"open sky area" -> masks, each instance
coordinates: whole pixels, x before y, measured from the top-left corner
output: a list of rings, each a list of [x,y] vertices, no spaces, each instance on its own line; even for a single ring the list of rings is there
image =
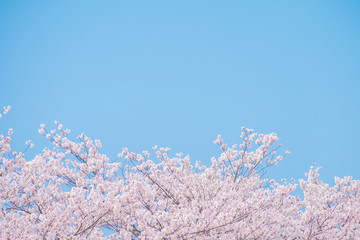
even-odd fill
[[[14,128],[13,149],[24,150],[26,140],[31,139],[36,146],[27,152],[28,160],[49,144],[38,132],[40,123],[45,123],[51,130],[56,119],[72,130],[73,138],[82,132],[103,142],[103,152],[114,159],[124,146],[135,152],[149,150],[155,145],[172,148],[171,153],[181,152],[209,166],[211,156],[218,156],[222,151],[212,142],[220,133],[230,145],[240,142],[241,125],[261,133],[277,133],[283,146],[292,153],[277,166],[268,170],[266,177],[277,179],[303,178],[313,162],[322,167],[320,179],[332,184],[334,176],[352,175],[356,180],[360,178],[360,1],[345,1],[0,1],[0,106],[11,105],[12,109],[0,122],[0,133],[5,134],[9,128]]]

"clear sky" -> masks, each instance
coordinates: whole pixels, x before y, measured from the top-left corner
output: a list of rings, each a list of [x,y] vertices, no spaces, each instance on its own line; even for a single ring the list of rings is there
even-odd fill
[[[352,1],[74,1],[0,1],[0,106],[11,105],[13,109],[0,122],[0,132],[4,134],[9,127],[15,129],[13,149],[23,150],[26,139],[32,139],[36,146],[27,153],[29,157],[39,152],[47,143],[37,132],[41,123],[53,128],[55,119],[74,131],[73,137],[82,132],[93,138],[102,140],[104,152],[114,159],[124,146],[133,151],[150,150],[155,144],[171,148],[173,153],[182,152],[209,165],[211,156],[219,156],[220,150],[212,142],[220,133],[229,144],[239,143],[242,125],[261,133],[277,133],[282,143],[292,154],[277,167],[268,171],[267,178],[302,178],[314,161],[322,166],[321,179],[333,183],[333,176],[351,175],[360,180],[360,1]]]

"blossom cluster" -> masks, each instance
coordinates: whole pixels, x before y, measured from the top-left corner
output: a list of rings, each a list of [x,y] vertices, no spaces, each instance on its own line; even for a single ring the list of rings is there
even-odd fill
[[[0,138],[0,239],[360,239],[360,182],[348,177],[335,179],[336,185],[331,187],[319,180],[318,169],[311,168],[307,175],[307,180],[299,180],[305,198],[292,195],[298,184],[293,183],[280,183],[262,177],[266,168],[276,165],[291,152],[286,151],[281,154],[282,145],[278,143],[276,134],[257,134],[251,129],[242,128],[241,143],[228,147],[219,134],[215,142],[222,152],[218,158],[211,158],[211,166],[203,166],[200,162],[192,163],[189,156],[179,153],[172,157],[168,154],[171,149],[154,147],[154,160],[149,152],[135,153],[126,148],[119,153],[118,158],[112,161],[101,151],[102,145],[100,140],[92,140],[83,133],[75,140],[71,140],[69,131],[56,121],[56,129],[48,130],[43,123],[38,131],[52,143],[52,148],[47,148],[30,160],[26,160],[24,152],[12,152],[10,146],[12,130]]]

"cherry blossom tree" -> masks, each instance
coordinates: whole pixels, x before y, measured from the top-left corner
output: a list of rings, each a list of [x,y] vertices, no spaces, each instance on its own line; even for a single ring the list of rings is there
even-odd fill
[[[135,153],[124,148],[115,160],[111,160],[99,150],[103,147],[99,140],[92,140],[82,133],[76,140],[70,140],[70,129],[64,129],[60,122],[56,122],[56,129],[48,130],[43,123],[38,132],[45,136],[54,146],[47,148],[30,160],[25,160],[25,153],[13,151],[10,144],[13,131],[9,130],[7,136],[0,136],[0,239],[360,239],[360,183],[350,177],[335,178],[335,186],[331,187],[319,180],[319,169],[311,168],[307,175],[307,179],[299,181],[304,196],[303,199],[292,194],[298,185],[294,182],[278,182],[263,178],[266,169],[277,164],[289,154],[288,150],[283,153],[276,134],[258,134],[250,129],[243,128],[241,135],[241,144],[227,147],[220,135],[214,142],[219,145],[222,152],[219,157],[211,159],[211,166],[207,167],[198,162],[192,164],[189,157],[180,153],[170,157],[168,148],[153,148],[155,158],[146,151]],[[11,107],[4,107],[3,115],[7,113]],[[27,147],[33,147],[32,143],[28,140]]]

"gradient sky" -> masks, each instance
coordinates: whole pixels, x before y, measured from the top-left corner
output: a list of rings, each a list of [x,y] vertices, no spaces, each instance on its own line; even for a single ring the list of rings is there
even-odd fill
[[[82,132],[93,138],[102,140],[104,152],[114,159],[124,146],[133,151],[150,150],[155,144],[171,148],[173,153],[182,152],[209,165],[211,156],[219,156],[220,150],[211,142],[221,133],[227,143],[234,144],[240,141],[241,125],[261,133],[277,133],[285,149],[291,150],[291,155],[278,166],[269,170],[266,177],[278,180],[282,178],[302,178],[314,161],[323,168],[320,172],[322,180],[333,184],[333,176],[351,175],[360,180],[360,1],[201,1],[0,1],[0,106],[11,105],[13,109],[0,121],[0,132],[4,134],[8,128],[14,128],[13,149],[23,150],[26,139],[32,139],[36,146],[27,153],[29,159],[49,144],[37,132],[41,122],[52,128],[56,119],[73,131],[73,137]]]

